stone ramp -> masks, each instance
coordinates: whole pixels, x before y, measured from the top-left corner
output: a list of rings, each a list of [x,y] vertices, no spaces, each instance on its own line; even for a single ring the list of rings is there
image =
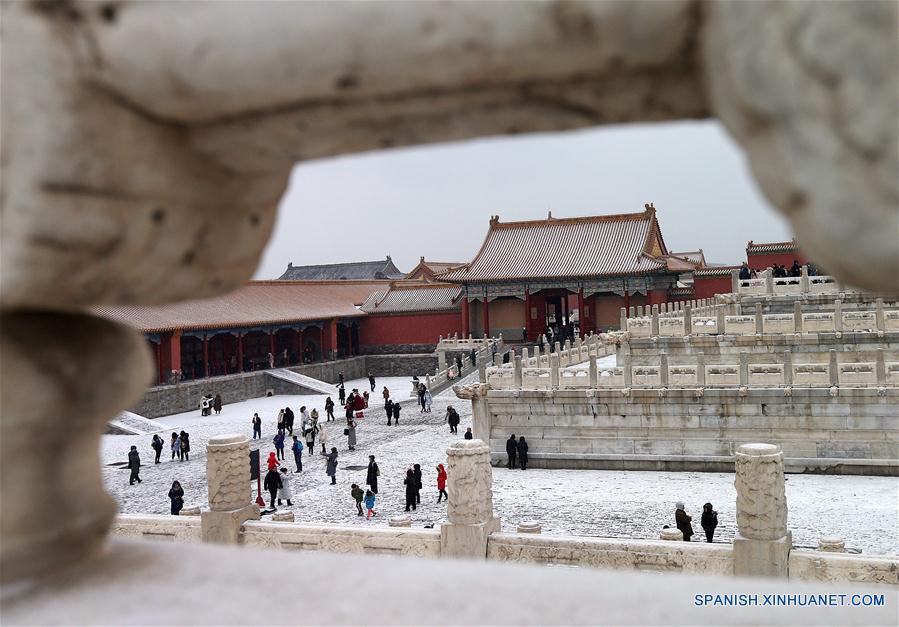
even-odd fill
[[[275,369],[264,371],[268,374],[276,378],[293,383],[310,391],[317,394],[335,394],[336,386],[308,376],[304,375],[283,368],[281,369]]]
[[[108,423],[106,433],[118,435],[144,435],[171,430],[171,427],[162,423],[125,410]]]

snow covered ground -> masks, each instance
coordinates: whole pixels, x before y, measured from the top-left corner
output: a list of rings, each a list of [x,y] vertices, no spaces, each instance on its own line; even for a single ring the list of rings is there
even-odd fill
[[[445,449],[471,425],[471,405],[447,391],[435,398],[432,414],[422,414],[409,396],[410,377],[378,378],[371,407],[357,429],[357,451],[348,451],[341,412],[336,412],[337,422],[326,423],[330,445],[339,449],[338,485],[329,485],[323,456],[303,454],[304,472],[291,475],[295,494],[293,509],[298,521],[386,526],[388,517],[403,511],[404,495],[402,482],[407,465],[420,462],[425,475],[421,506],[412,516],[415,527],[445,521],[446,505],[436,503],[436,463],[446,463]],[[711,501],[720,515],[716,541],[728,542],[733,538],[735,499],[732,474],[577,470],[494,470],[494,507],[508,532],[523,520],[541,521],[544,533],[656,539],[663,524],[673,525],[674,501],[683,500],[694,519],[695,539],[703,535],[697,521],[704,502]],[[250,445],[260,447],[264,459],[272,449],[277,412],[288,405],[298,414],[299,406],[316,407],[323,416],[324,395],[265,397],[225,406],[219,416],[200,417],[197,411],[160,418],[160,422],[190,433],[192,450],[190,462],[173,461],[164,449],[162,465],[154,466],[149,436],[105,435],[101,447],[105,486],[126,513],[169,513],[167,493],[172,481],[178,479],[186,491],[185,505],[206,504],[205,445],[209,437],[226,433],[252,433],[250,420],[255,411],[263,418],[263,438]],[[820,537],[835,536],[845,539],[847,546],[871,554],[899,555],[898,483],[895,478],[846,476],[788,475],[789,522],[796,546],[816,546]],[[364,487],[368,454],[375,454],[381,470],[377,508],[381,515],[369,521],[356,516],[349,488],[354,481]],[[131,444],[137,445],[142,457],[142,484],[128,486],[128,470],[107,464],[123,463]],[[381,393],[383,384],[403,403],[400,426],[387,427]],[[454,405],[462,418],[458,436],[452,435],[444,421],[446,405]],[[367,381],[357,380],[346,386],[367,389]],[[289,450],[286,462],[291,471],[295,470]]]

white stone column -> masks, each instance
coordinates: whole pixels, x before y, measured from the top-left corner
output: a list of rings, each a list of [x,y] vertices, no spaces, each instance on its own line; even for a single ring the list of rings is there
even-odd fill
[[[246,435],[238,434],[230,434],[211,437],[207,444],[207,482],[209,509],[201,512],[202,537],[204,541],[232,544],[238,544],[241,525],[248,520],[258,520],[260,516],[259,506],[252,501],[249,468],[249,442]]]
[[[597,359],[595,355],[591,354],[589,357],[589,387],[593,389],[597,388],[598,384],[598,380]]]
[[[836,350],[831,349],[829,352],[829,363],[828,367],[829,379],[830,386],[839,386],[839,365]]]
[[[488,534],[500,531],[500,519],[493,516],[492,491],[492,472],[489,447],[479,439],[455,441],[447,451],[447,483],[448,501],[447,512],[448,524],[441,524],[441,557],[486,559]]]
[[[801,268],[800,282],[801,290],[802,294],[807,294],[809,291],[809,283],[808,266],[804,264]]]
[[[757,303],[755,307],[755,330],[756,334],[761,335],[764,333],[764,326],[763,309],[761,303]]]
[[[651,322],[651,330],[650,332],[651,336],[659,336],[659,318],[658,305],[652,305]]]
[[[692,307],[688,304],[684,309],[684,335],[688,336],[692,334]]]
[[[876,362],[875,367],[876,381],[878,385],[885,385],[886,381],[886,368],[884,352],[884,348],[876,348]]]
[[[773,271],[770,267],[765,270],[764,276],[767,294],[774,294],[774,284]]]
[[[726,319],[726,305],[716,305],[716,317],[717,335],[725,335]]]
[[[698,387],[705,387],[706,383],[706,379],[705,358],[704,353],[698,352],[696,356],[696,379]]]
[[[884,304],[883,298],[878,297],[875,301],[875,310],[876,330],[880,332],[885,332]]]
[[[457,397],[462,399],[471,400],[472,404],[472,431],[474,438],[489,442],[491,429],[489,408],[487,401],[487,393],[490,387],[484,383],[480,384],[466,385],[459,385],[453,386],[453,390]]]
[[[794,303],[794,309],[793,313],[794,321],[794,333],[802,333],[803,329],[802,316],[802,305],[801,301],[797,300]]]
[[[731,281],[732,293],[737,294],[740,292],[739,283],[740,279],[739,278],[739,270],[735,269],[731,269]]]
[[[734,576],[769,576],[787,578],[789,554],[792,546],[791,534],[787,528],[787,513],[782,452],[777,445],[754,443],[739,446],[735,456],[736,518],[738,528],[734,542]]]
[[[516,389],[522,389],[522,358],[515,355],[513,363],[513,387]]]
[[[560,384],[560,376],[559,372],[560,366],[560,358],[559,354],[554,354],[550,356],[550,384],[552,389],[558,389]]]
[[[790,350],[785,350],[783,354],[784,383],[785,386],[789,387],[793,385],[793,373],[792,354]]]
[[[843,328],[842,302],[839,298],[834,301],[834,331],[842,334]]]
[[[627,312],[626,308],[622,307],[620,311],[620,326],[619,330],[623,331],[627,331]]]
[[[667,387],[669,382],[668,359],[667,353],[665,351],[661,351],[659,357],[660,361],[659,370],[659,379],[661,387]]]

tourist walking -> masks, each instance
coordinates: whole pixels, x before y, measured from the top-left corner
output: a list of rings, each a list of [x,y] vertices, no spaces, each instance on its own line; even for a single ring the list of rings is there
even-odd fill
[[[276,451],[278,460],[285,460],[284,451],[284,445],[285,437],[283,429],[279,429],[278,433],[274,436],[273,441]]]
[[[347,427],[345,431],[348,438],[348,447],[350,451],[355,450],[356,442],[356,428],[357,424],[354,418],[349,418],[347,421]]]
[[[445,496],[448,502],[448,495],[446,491],[446,486],[447,474],[443,464],[438,464],[436,468],[437,470],[437,487],[439,492],[438,503],[440,503]]]
[[[344,385],[344,376],[343,372],[339,372],[338,375],[338,387],[343,387]]]
[[[158,434],[154,434],[151,442],[151,446],[155,452],[155,459],[154,463],[157,464],[161,463],[160,458],[164,445],[164,441]]]
[[[425,413],[430,413],[432,408],[433,397],[432,396],[430,390],[426,387],[424,391],[423,399],[424,405],[424,409]]]
[[[372,393],[375,389],[376,385],[375,381],[375,377],[370,373],[368,375],[368,380],[370,384],[371,389]]]
[[[270,452],[267,461],[267,467],[268,471],[279,468],[280,464],[276,456],[275,452]]]
[[[420,409],[420,413],[423,413],[425,409],[424,395],[427,388],[423,383],[419,383],[417,390],[418,398]]]
[[[181,453],[180,438],[177,433],[173,432],[171,438],[171,445],[172,461],[177,457],[181,460]]]
[[[323,424],[318,427],[318,435],[319,439],[322,449],[322,454],[325,455],[327,454],[326,444],[328,439],[328,434]]]
[[[446,414],[446,420],[449,425],[451,434],[456,434],[458,433],[457,429],[460,422],[460,418],[456,410],[452,406],[448,406]]]
[[[332,447],[331,452],[327,455],[326,474],[331,477],[331,483],[332,485],[336,484],[336,478],[337,464],[338,452],[336,447]]]
[[[385,411],[387,418],[387,426],[391,426],[392,422],[393,412],[393,407],[394,403],[391,399],[387,399],[385,405]]]
[[[314,455],[314,449],[317,425],[313,424],[311,421],[304,426],[304,434],[309,455]]]
[[[281,487],[279,490],[278,495],[277,504],[281,505],[282,500],[286,500],[287,506],[292,506],[291,500],[293,497],[292,488],[287,468],[282,466],[280,470],[281,472]]]
[[[276,500],[278,492],[282,487],[283,484],[279,473],[275,468],[270,468],[267,473],[264,479],[264,489],[268,491],[270,495],[270,509],[276,509]]]
[[[140,457],[136,446],[132,445],[128,454],[128,467],[130,470],[130,474],[129,485],[133,485],[136,480],[140,484],[142,481],[139,476],[140,462]]]
[[[378,515],[374,508],[376,501],[376,497],[372,490],[368,489],[365,493],[364,503],[367,509],[367,513],[366,518],[370,519],[372,515]]]
[[[317,409],[313,408],[310,415],[310,420],[311,418],[312,423],[316,425],[316,427],[318,426],[320,415]]]
[[[345,388],[342,381],[338,387],[338,395],[339,403],[343,406],[346,402],[346,393]]]
[[[280,409],[277,418],[276,427],[277,431],[281,431],[285,429],[284,418],[285,411],[282,409]]]
[[[515,434],[511,434],[509,439],[506,441],[507,463],[508,469],[512,469],[515,468],[517,460],[517,453],[518,449],[517,440]]]
[[[310,413],[307,410],[306,406],[300,406],[301,428],[304,434],[309,427],[312,420]]]
[[[329,395],[326,399],[324,406],[326,413],[326,421],[335,421],[333,410],[335,405],[333,401]]]
[[[410,506],[413,511],[416,509],[416,498],[417,490],[416,486],[417,484],[413,469],[409,468],[406,472],[406,476],[404,480],[405,490],[405,511],[410,511]]]
[[[457,376],[461,377],[462,376],[463,368],[463,363],[461,355],[457,354],[455,360],[457,371]]]
[[[413,467],[413,472],[416,482],[416,494],[415,496],[416,504],[420,504],[421,500],[420,493],[423,487],[422,476],[422,472],[420,464],[416,463]]]
[[[388,388],[385,385],[383,388],[382,395],[384,399],[385,403],[387,402],[390,397],[390,393]]]
[[[400,402],[394,402],[392,408],[393,406],[393,411],[394,423],[397,427],[399,424],[401,406]]]
[[[183,507],[184,503],[183,496],[184,498],[184,492],[180,482],[176,480],[173,482],[168,494],[171,502],[170,507],[171,515],[178,515]]]
[[[288,406],[284,410],[284,426],[287,432],[292,436],[294,431],[295,414]]]
[[[181,452],[184,460],[189,461],[190,444],[189,435],[187,432],[182,430],[180,433],[180,440]]]
[[[518,459],[520,466],[521,470],[526,470],[526,466],[528,461],[528,445],[526,441],[524,436],[520,436],[518,441],[517,448]]]
[[[717,513],[713,508],[712,504],[707,502],[703,507],[703,511],[701,517],[701,525],[706,535],[707,543],[712,543],[715,530],[718,524]]]
[[[353,483],[351,486],[351,495],[354,499],[357,510],[357,515],[361,517],[364,513],[362,507],[362,502],[364,498],[364,492],[357,484]]]
[[[472,366],[476,366],[477,357],[477,353],[475,349],[473,348],[472,347],[469,354],[469,358]]]
[[[302,453],[304,448],[302,443],[295,434],[292,438],[293,439],[292,446],[292,451],[294,456],[296,467],[295,473],[299,473],[302,472]]]
[[[367,471],[366,484],[370,486],[372,492],[377,494],[378,490],[378,478],[380,475],[379,467],[375,461],[375,455],[369,455],[369,462]]]
[[[253,434],[253,439],[261,438],[261,431],[262,421],[258,414],[259,413],[254,413],[252,420]]]
[[[464,439],[467,440],[472,440],[473,438],[473,434],[471,428],[472,427],[468,427],[464,435]]]
[[[220,394],[216,394],[213,400],[212,406],[214,411],[216,415],[220,414],[222,407],[222,399]]]
[[[691,523],[692,517],[686,514],[683,502],[677,502],[676,504],[675,519],[677,528],[682,532],[685,541],[691,541],[691,536],[694,534]]]

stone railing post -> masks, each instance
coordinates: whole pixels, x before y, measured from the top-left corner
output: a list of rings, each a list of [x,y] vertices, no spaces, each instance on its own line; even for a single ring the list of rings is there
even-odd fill
[[[486,383],[486,360],[482,359],[478,359],[478,363],[479,383],[484,384]]]
[[[735,269],[731,269],[731,283],[732,293],[737,294],[740,292],[740,287],[739,270]]]
[[[632,379],[631,356],[629,350],[624,350],[621,355],[621,364],[623,372],[624,387],[628,388],[632,387]]]
[[[558,389],[560,384],[560,377],[559,373],[560,365],[560,357],[558,353],[550,355],[550,384],[552,389]]]
[[[498,351],[493,355],[493,365],[497,367],[501,367],[503,363],[503,358],[502,354]]]
[[[530,349],[525,345],[522,349],[522,362],[525,367],[529,367],[530,353]]]
[[[651,320],[651,336],[659,336],[659,314],[657,305],[653,305],[652,309]]]
[[[876,381],[878,385],[886,385],[886,368],[884,352],[884,348],[876,348],[876,358],[875,367]]]
[[[698,352],[696,356],[696,379],[698,387],[704,387],[706,384],[706,379],[705,360],[704,353]]]
[[[620,310],[620,319],[619,330],[624,331],[627,329],[627,310],[623,306]]]
[[[562,346],[560,342],[556,341],[554,344],[554,348],[553,352],[557,355],[561,355]]]
[[[809,283],[808,266],[804,264],[801,268],[800,283],[801,289],[801,293],[806,294],[809,292]]]
[[[879,332],[885,332],[884,303],[883,298],[878,297],[875,301],[875,310],[876,330]]]
[[[500,531],[500,519],[493,516],[492,487],[492,472],[489,446],[479,439],[455,441],[447,451],[447,482],[448,500],[447,513],[448,523],[441,525],[441,557],[486,559],[488,538],[491,533]]]
[[[829,381],[831,386],[839,386],[839,368],[836,350],[831,350],[829,350],[829,364],[828,368],[829,376]]]
[[[635,307],[633,306],[632,305],[629,309],[629,316],[627,317],[631,318],[635,317]]]
[[[489,407],[487,401],[487,394],[490,389],[488,385],[484,383],[479,384],[463,385],[457,385],[453,386],[453,390],[457,397],[462,399],[471,400],[472,404],[472,431],[474,438],[489,442],[490,436],[490,418]]]
[[[689,337],[692,333],[692,306],[688,304],[684,309],[684,335]]]
[[[792,547],[791,534],[787,528],[787,508],[784,478],[783,455],[779,447],[771,444],[752,443],[739,446],[735,455],[736,519],[738,528],[733,546],[734,566],[734,576],[752,576],[787,577],[789,553]]]
[[[749,372],[748,370],[749,354],[746,350],[739,353],[739,382],[740,386],[748,386],[749,382]]]
[[[843,328],[842,302],[839,298],[834,301],[834,331],[842,334]]]
[[[793,313],[794,321],[794,333],[803,333],[802,308],[801,301],[797,300],[794,303],[794,309]]]
[[[757,303],[755,307],[755,328],[756,334],[761,335],[764,333],[764,320],[762,311],[763,311],[761,303]]]
[[[203,541],[231,544],[238,544],[242,524],[248,520],[258,520],[260,516],[259,506],[252,501],[250,485],[249,464],[249,442],[247,436],[232,434],[216,436],[209,439],[206,447],[207,457],[206,468],[209,511],[201,511],[201,524]]]
[[[661,387],[667,387],[669,382],[668,361],[668,357],[666,351],[661,351],[659,358],[660,362],[659,369],[659,379]]]
[[[716,318],[717,334],[721,335],[725,334],[726,310],[726,305],[716,305]]]
[[[789,387],[793,385],[793,378],[792,355],[791,350],[785,350],[783,354],[784,381],[784,385]]]
[[[766,269],[764,274],[766,290],[766,294],[774,294],[774,281],[773,272],[770,267]]]
[[[522,389],[522,358],[515,355],[513,365],[513,387],[516,389]]]
[[[597,359],[595,355],[591,354],[589,357],[589,387],[594,390],[598,385],[598,380]]]

